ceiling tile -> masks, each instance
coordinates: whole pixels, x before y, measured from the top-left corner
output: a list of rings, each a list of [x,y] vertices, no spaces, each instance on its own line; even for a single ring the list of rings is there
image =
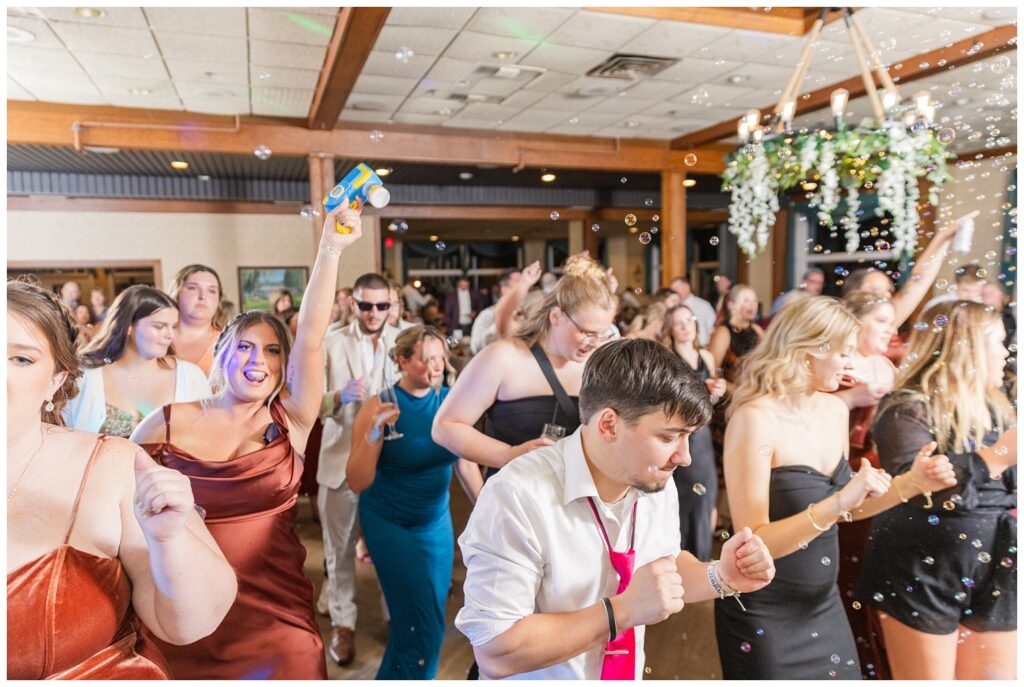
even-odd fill
[[[283,86],[291,88],[312,89],[316,88],[320,75],[320,71],[310,70],[292,69],[281,67],[250,66],[250,82],[254,84]]]
[[[586,126],[576,125],[567,123],[543,130],[548,133],[562,135],[591,136],[599,130],[605,125]]]
[[[610,126],[598,130],[594,135],[599,137],[620,138],[635,138],[639,136],[641,132],[637,129],[633,129],[624,127]]]
[[[1017,19],[1016,9],[1012,7],[942,7],[939,13],[942,17],[991,26],[996,26],[1014,23]]]
[[[256,65],[279,66],[294,68],[319,70],[323,68],[326,53],[326,49],[322,46],[308,46],[272,41],[253,39],[250,42],[250,51],[249,55],[251,63]]]
[[[436,61],[428,73],[431,79],[454,82],[464,79],[475,69],[477,63],[473,61],[451,59],[447,57],[440,57]]]
[[[129,76],[133,78],[152,79],[166,79],[170,78],[163,61],[158,58],[144,60],[134,56],[93,53],[78,51],[74,56],[89,74],[95,76]]]
[[[8,72],[12,73],[25,71],[44,70],[69,74],[85,75],[85,72],[69,51],[63,49],[57,50],[53,49],[35,48],[17,45],[7,45],[7,62]]]
[[[710,44],[731,30],[727,28],[670,21],[659,21],[619,47],[620,51],[636,54],[665,57],[682,57]]]
[[[389,95],[365,93],[353,91],[346,102],[346,108],[363,111],[373,111],[379,114],[384,113],[389,113],[399,108],[405,99],[405,95]]]
[[[386,24],[418,27],[418,26],[461,29],[477,9],[473,7],[393,7],[389,13]]]
[[[583,74],[605,61],[611,55],[611,51],[561,45],[546,42],[540,44],[525,58],[519,61],[523,64],[540,67],[551,70]]]
[[[795,44],[804,44],[802,37],[781,36],[764,32],[737,29],[730,33],[716,39],[710,48],[713,53],[732,60],[754,61],[767,55],[774,55],[785,48]]]
[[[531,122],[543,124],[547,126],[554,126],[564,122],[571,117],[572,113],[566,113],[565,111],[536,108],[528,108],[512,118],[508,121],[523,122]]]
[[[548,131],[549,127],[545,124],[537,122],[533,122],[522,120],[516,120],[505,122],[499,127],[503,130],[526,132],[535,133]]]
[[[312,14],[305,14],[297,10],[276,8],[248,8],[250,38],[271,40],[303,44],[328,45],[335,29],[335,20],[331,16]]]
[[[426,97],[408,98],[399,111],[408,114],[439,116],[443,118],[462,109],[466,104],[445,98]],[[449,115],[439,115],[438,111],[450,110]]]
[[[630,97],[627,93],[627,96],[613,96],[593,102],[586,110],[602,113],[614,113],[622,115],[626,115],[646,109],[660,102],[664,102],[663,98],[655,99],[643,99]]]
[[[363,76],[375,75],[419,79],[425,75],[435,62],[435,57],[420,55],[414,55],[406,61],[397,59],[393,53],[374,50],[365,61],[362,73]]]
[[[706,83],[687,90],[672,98],[672,102],[687,102],[693,104],[715,107],[724,103],[730,99],[744,95],[750,89],[739,86],[727,85],[712,83]]]
[[[112,96],[128,96],[132,89],[149,91],[151,96],[156,96],[164,94],[171,94],[176,98],[174,86],[168,78],[156,79],[144,79],[121,76],[98,75],[92,77],[93,82],[106,94]]]
[[[90,79],[69,79],[67,72],[55,72],[38,69],[31,72],[13,75],[16,80],[27,90],[41,100],[49,100],[49,94],[63,90],[66,96],[59,102],[76,102],[73,98],[80,95],[92,98],[105,97]]]
[[[523,108],[530,107],[536,103],[547,94],[542,91],[538,91],[523,89],[507,97],[502,103],[507,106],[511,106]]]
[[[495,53],[506,51],[510,51],[521,57],[531,51],[538,42],[534,40],[492,35],[469,31],[462,31],[457,35],[444,52],[445,57],[462,60],[487,62],[492,63],[496,61]],[[519,60],[525,64],[529,63]]]
[[[558,44],[607,50],[614,50],[657,23],[652,19],[587,11],[583,10],[576,13],[547,37],[547,41]]]
[[[465,119],[449,118],[441,126],[453,128],[480,129],[492,130],[497,128],[498,123],[487,120],[481,120]]]
[[[442,125],[448,118],[448,116],[438,115],[424,114],[405,112],[398,112],[393,115],[393,120],[398,123],[409,124],[437,126]]]
[[[174,81],[203,82],[214,84],[224,84],[249,86],[249,75],[245,64],[233,63],[199,62],[167,59],[166,65]]]
[[[264,86],[253,86],[251,97],[253,111],[277,108],[296,108],[308,111],[313,95],[313,90],[305,90]]]
[[[84,105],[109,105],[109,98],[98,91],[90,92],[83,90],[69,90],[57,84],[46,86],[33,85],[31,91],[39,101],[50,103]]]
[[[172,91],[158,95],[142,96],[121,93],[117,94],[108,93],[109,103],[114,106],[142,109],[179,110],[184,109],[180,100]]]
[[[546,71],[528,84],[528,88],[532,91],[554,92],[575,79],[580,75],[555,71]]]
[[[8,76],[7,83],[7,96],[9,100],[35,100],[34,96],[13,79]]]
[[[597,99],[591,98],[585,98],[559,93],[552,93],[547,95],[536,103],[534,107],[542,109],[556,110],[573,113],[578,112],[587,108],[595,103]]]
[[[244,7],[209,8],[199,7],[145,7],[144,11],[152,29],[157,31],[229,36],[239,38],[246,38],[246,13]]]
[[[87,24],[92,26],[129,27],[144,28],[148,26],[145,16],[140,8],[130,7],[102,7],[103,15],[99,17],[82,17],[75,13],[75,7],[43,7],[38,9],[47,19],[52,20]]]
[[[412,50],[416,55],[435,56],[441,55],[458,32],[453,29],[446,29],[442,28],[405,26],[386,24],[382,29],[373,48],[376,51],[388,52],[394,54],[404,47]]]
[[[245,100],[247,104],[250,96],[247,84],[236,85],[212,83],[205,81],[174,81],[175,90],[182,99],[211,100],[223,99],[228,100]]]
[[[476,82],[472,88],[471,92],[478,95],[493,96],[504,98],[508,97],[522,89],[523,84],[514,80],[501,78],[489,77],[485,77]]]
[[[564,94],[585,94],[589,97],[609,96],[631,88],[637,83],[633,80],[601,77],[580,76],[558,88],[557,91]]]
[[[201,56],[204,62],[244,64],[247,60],[246,44],[245,40],[238,38],[218,37],[172,32],[156,31],[155,34],[164,58],[171,60],[193,60]]]
[[[647,99],[652,98],[668,98],[678,94],[688,88],[692,87],[692,84],[686,84],[674,81],[656,79],[656,78],[642,80],[638,83],[627,90],[627,98]]]
[[[120,54],[143,55],[157,52],[157,46],[148,28],[127,28],[110,26],[61,22],[51,22],[51,27],[69,49]]]
[[[466,29],[494,35],[515,37],[536,41],[541,40],[575,13],[577,9],[533,7],[511,7],[509,8],[480,8],[466,26]]]
[[[182,102],[186,111],[206,114],[241,115],[249,115],[251,110],[248,98],[191,98],[182,96]]]
[[[359,77],[353,90],[361,93],[397,96],[404,96],[411,92],[418,83],[417,79],[382,76],[370,76],[364,75]]]
[[[510,119],[520,112],[522,108],[510,107],[488,103],[469,103],[456,115],[461,119],[471,119],[506,120]]]
[[[721,104],[732,107],[759,108],[777,102],[779,97],[773,89],[764,89],[748,88],[742,93],[727,100]]]
[[[36,48],[46,48],[63,49],[64,45],[44,20],[34,17],[21,17],[8,15],[6,24],[10,27],[15,27],[31,33],[34,37],[29,43],[16,43],[8,38],[7,45],[29,45]]]
[[[346,108],[341,112],[340,120],[347,121],[351,121],[375,123],[382,125],[388,123],[390,116],[390,112],[375,112],[351,109]]]
[[[784,87],[795,70],[792,67],[748,62],[735,69],[717,76],[709,81],[722,84],[731,84],[729,78],[733,76],[746,76],[747,80],[735,85],[751,88],[767,88]],[[813,64],[809,71],[813,70]]]
[[[658,73],[656,77],[660,80],[678,80],[683,83],[701,83],[713,79],[717,76],[733,71],[742,65],[742,61],[722,57],[715,59],[691,56],[684,58],[678,63]]]
[[[258,116],[273,116],[278,117],[305,118],[308,116],[309,108],[296,103],[274,103],[270,102],[256,103],[254,100],[251,108],[252,114]]]
[[[454,81],[437,80],[428,76],[421,80],[410,95],[417,97],[421,96],[434,97],[438,96],[442,97],[456,87]]]

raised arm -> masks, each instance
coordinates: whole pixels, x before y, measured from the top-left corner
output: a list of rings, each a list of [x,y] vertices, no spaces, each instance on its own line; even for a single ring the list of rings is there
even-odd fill
[[[297,331],[289,362],[290,394],[281,400],[290,421],[298,426],[299,431],[292,430],[293,445],[300,451],[304,451],[308,431],[318,416],[323,398],[324,357],[323,342],[330,320],[331,308],[333,303],[341,252],[361,237],[360,211],[350,209],[346,199],[325,218],[322,236],[313,270],[301,303]],[[335,227],[336,221],[353,229],[351,234],[340,234]]]
[[[535,261],[522,270],[520,277],[511,284],[503,293],[495,305],[494,318],[498,339],[503,338],[511,334],[514,329],[514,319],[515,313],[523,303],[529,290],[539,279],[542,273],[539,261]]]
[[[918,306],[931,290],[933,283],[943,264],[947,248],[962,225],[963,221],[977,216],[980,211],[973,211],[936,231],[928,246],[917,258],[909,279],[891,298],[896,313],[895,326],[900,327],[908,320]]]

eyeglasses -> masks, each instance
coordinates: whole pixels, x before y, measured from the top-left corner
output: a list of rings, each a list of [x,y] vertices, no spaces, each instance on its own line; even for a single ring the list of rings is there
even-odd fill
[[[604,343],[612,338],[612,334],[610,331],[606,331],[603,335],[592,331],[585,330],[578,325],[568,312],[562,311],[569,320],[584,338],[584,343]]]
[[[387,312],[391,307],[391,302],[381,302],[375,303],[360,301],[356,301],[356,305],[361,312],[370,312],[375,306],[378,312]]]

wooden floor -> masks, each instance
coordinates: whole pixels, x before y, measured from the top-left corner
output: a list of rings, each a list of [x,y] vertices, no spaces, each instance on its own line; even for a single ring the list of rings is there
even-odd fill
[[[645,644],[646,656],[645,678],[650,679],[718,679],[721,675],[713,624],[713,604],[709,602],[687,605],[681,613],[658,625],[649,627]],[[357,602],[359,609],[356,631],[356,657],[352,664],[343,669],[327,658],[328,675],[332,679],[374,679],[387,641],[388,627],[383,619],[382,598],[372,565],[357,562]],[[468,640],[453,626],[454,617],[463,604],[462,585],[466,573],[457,544],[453,583],[447,606],[448,625],[442,649],[437,679],[464,680],[474,659]],[[305,498],[301,498],[297,529],[307,551],[305,573],[314,582],[318,594],[323,581],[323,550],[320,527],[314,519]],[[457,537],[464,527],[470,511],[469,501],[456,485],[451,492],[452,515]],[[326,646],[330,636],[330,620],[323,616],[317,616]]]

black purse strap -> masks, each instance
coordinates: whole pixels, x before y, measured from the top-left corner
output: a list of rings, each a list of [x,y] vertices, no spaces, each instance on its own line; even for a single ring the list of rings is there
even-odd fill
[[[556,399],[558,405],[568,418],[573,418],[578,416],[578,410],[556,376],[552,365],[539,343],[535,344],[530,349],[541,370],[550,386]]]

